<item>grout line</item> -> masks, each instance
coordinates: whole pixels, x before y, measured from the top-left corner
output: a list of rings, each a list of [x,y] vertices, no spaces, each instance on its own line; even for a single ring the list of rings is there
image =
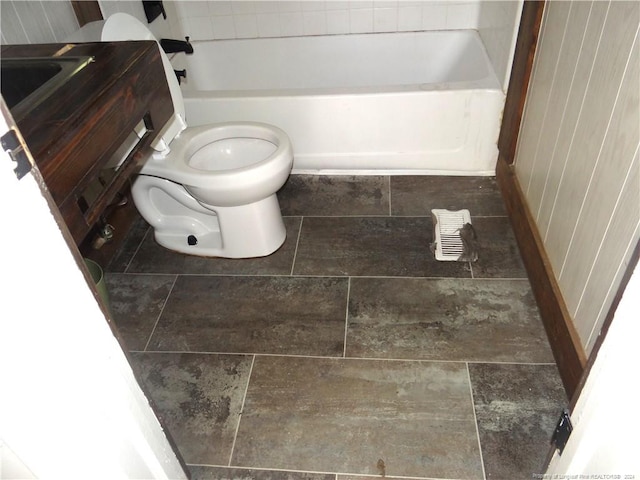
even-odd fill
[[[123,273],[129,273],[128,271],[134,259],[140,250],[146,238],[150,231],[152,231],[152,227],[148,226],[147,230],[136,248],[135,251],[127,263]]]
[[[307,475],[326,475],[336,479],[340,476],[356,477],[358,478],[369,479],[379,477],[379,475],[357,473],[314,470],[299,470],[283,468],[263,467],[253,467],[229,465],[210,464],[200,463],[187,463],[187,466],[192,467],[203,467],[220,468],[259,472],[259,471],[270,472],[276,472],[295,473]],[[410,476],[395,475],[387,478],[394,479],[419,480],[444,480],[440,477],[430,477]]]
[[[392,200],[391,181],[391,175],[389,175],[388,177],[387,175],[388,182],[389,202],[389,216],[392,216]]]
[[[143,351],[147,353],[147,348],[149,347],[150,341],[153,335],[165,308],[169,300],[171,294],[174,288],[177,281],[178,275],[175,275],[173,282],[166,297],[155,322],[152,330],[150,334],[146,343]]]
[[[303,215],[300,219],[300,223],[298,235],[296,241],[296,246],[295,246],[290,275],[288,276],[293,276],[294,274],[294,269],[297,256],[298,248],[301,236],[304,217]]]
[[[343,349],[343,358],[346,358],[347,346],[348,323],[349,313],[349,303],[350,297],[351,281],[351,277],[348,278],[347,292],[347,296],[345,316],[345,326],[344,330]]]
[[[469,366],[469,362],[465,362],[466,366],[467,373],[469,385],[469,390],[472,409],[477,438],[479,450],[480,460],[482,471],[482,477],[486,480],[486,473],[484,464],[484,460],[482,451],[482,447],[480,438],[478,422],[476,412],[471,379]]]
[[[389,218],[390,214],[384,213],[386,214],[353,214],[331,215],[315,215],[311,214],[299,215],[283,215],[283,218],[308,217],[311,218],[385,218]],[[493,218],[500,219],[509,219],[508,215],[506,213],[502,214],[494,214],[484,215],[472,214],[472,219],[489,219]],[[432,214],[398,214],[392,216],[395,218],[432,218]]]
[[[452,360],[442,359],[418,358],[395,358],[373,357],[345,357],[339,356],[292,354],[271,353],[249,352],[224,352],[202,351],[166,350],[147,350],[143,351],[135,350],[130,350],[129,353],[166,354],[179,354],[212,355],[244,356],[261,357],[296,358],[338,360],[363,361],[413,362],[430,363],[476,364],[481,365],[485,364],[492,365],[522,365],[545,366],[558,366],[553,362],[534,362],[512,361],[473,360],[467,359],[456,359]]]
[[[334,278],[339,279],[343,278],[376,279],[404,279],[427,280],[471,280],[475,279],[467,276],[405,276],[383,275],[333,275],[329,274],[325,275],[299,274],[274,274],[264,273],[266,274],[254,273],[237,274],[229,273],[171,273],[137,272],[133,273],[109,272],[114,275],[123,275],[160,276],[173,276],[177,275],[186,277],[190,276],[213,277],[257,277],[264,278],[268,277],[279,278],[285,277],[302,278]],[[528,281],[528,277],[478,277],[474,280],[495,281]]]
[[[232,460],[238,433],[246,400],[248,390],[251,379],[252,374],[256,356],[253,355],[250,368],[247,382],[240,410],[232,444],[229,459],[228,466],[230,467],[232,464]]]

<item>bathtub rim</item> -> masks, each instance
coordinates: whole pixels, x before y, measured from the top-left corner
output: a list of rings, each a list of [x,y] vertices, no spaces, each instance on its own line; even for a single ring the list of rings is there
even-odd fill
[[[218,43],[288,41],[300,39],[304,41],[311,40],[321,41],[324,37],[343,38],[355,37],[427,35],[442,36],[459,34],[470,37],[478,48],[483,64],[487,69],[485,75],[471,80],[452,80],[440,82],[399,84],[390,86],[380,85],[375,86],[319,87],[307,88],[303,87],[289,88],[237,89],[190,89],[188,77],[181,87],[182,94],[193,97],[214,92],[222,97],[251,96],[249,97],[292,95],[330,95],[380,93],[390,93],[426,91],[499,89],[502,93],[506,93],[498,78],[486,48],[477,29],[446,29],[444,30],[419,30],[391,32],[344,33],[336,34],[301,36],[288,36],[202,40],[192,41],[194,45],[214,44]],[[182,54],[175,54],[171,58],[176,58],[180,65],[180,56],[188,61],[187,57]]]

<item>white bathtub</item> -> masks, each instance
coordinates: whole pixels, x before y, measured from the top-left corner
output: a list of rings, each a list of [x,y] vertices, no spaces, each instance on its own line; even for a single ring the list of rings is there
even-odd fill
[[[177,55],[174,60],[176,68],[187,68],[187,81],[183,83],[188,125],[192,126],[225,121],[259,121],[276,125],[288,133],[294,146],[294,173],[494,175],[497,156],[497,142],[504,97],[477,31],[389,33],[194,42],[195,53],[191,56]]]

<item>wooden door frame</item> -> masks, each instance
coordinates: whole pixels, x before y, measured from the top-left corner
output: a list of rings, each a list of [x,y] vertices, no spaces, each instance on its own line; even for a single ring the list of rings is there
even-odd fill
[[[69,0],[72,6],[80,27],[81,27],[90,22],[95,21],[102,20],[103,16],[98,1]]]

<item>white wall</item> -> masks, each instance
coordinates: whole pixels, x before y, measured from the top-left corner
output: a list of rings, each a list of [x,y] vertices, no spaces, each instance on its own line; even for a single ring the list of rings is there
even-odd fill
[[[0,400],[0,478],[19,478],[25,468],[36,478],[63,479],[186,478],[181,466],[136,379],[129,364],[81,270],[82,261],[76,247],[69,247],[51,211],[52,200],[43,193],[37,169],[18,180],[8,153],[0,148],[0,189],[4,201],[0,202],[3,231],[13,233],[0,236],[0,262],[4,276],[2,301],[0,306],[0,362],[2,393]],[[12,122],[4,117],[6,105],[0,101],[0,135],[4,135]]]
[[[516,155],[516,174],[535,218],[555,275],[586,352],[591,351],[634,246],[640,240],[640,165],[638,149],[640,144],[640,47],[639,42],[640,2],[614,0],[585,2],[548,2],[546,9]]]
[[[27,1],[17,0],[0,0],[1,39],[3,44],[22,44],[55,43],[62,42],[79,28],[71,3],[67,0],[31,0]],[[123,12],[133,15],[145,24],[147,23],[141,0],[100,0],[99,4],[104,18],[116,12]],[[165,2],[168,18],[166,22],[161,16],[149,26],[153,33],[159,38],[176,36],[171,29],[170,19],[177,23],[177,15],[174,8],[174,2]]]
[[[574,429],[561,456],[556,454],[552,459],[545,478],[567,479],[572,478],[640,479],[640,458],[638,454],[638,432],[640,428],[640,411],[638,407],[638,396],[640,392],[640,383],[636,375],[630,375],[629,367],[637,362],[637,340],[640,336],[640,324],[637,320],[640,309],[640,266],[636,266],[618,307],[615,316],[571,416]],[[612,412],[616,412],[623,421],[612,421]]]
[[[0,23],[2,44],[26,44],[62,42],[66,37],[76,31],[79,27],[72,7],[69,1],[57,1],[53,0],[37,1],[26,1],[0,0]]]

